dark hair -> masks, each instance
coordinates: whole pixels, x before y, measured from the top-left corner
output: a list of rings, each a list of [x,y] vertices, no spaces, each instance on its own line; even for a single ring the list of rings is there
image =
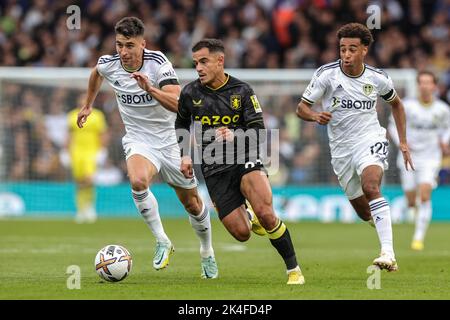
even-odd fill
[[[344,38],[359,38],[362,44],[366,46],[371,46],[369,45],[373,42],[373,38],[372,35],[370,31],[365,25],[358,23],[350,23],[343,26],[338,30],[337,35],[338,39]]]
[[[138,18],[134,17],[123,17],[115,26],[115,30],[116,34],[124,35],[127,39],[128,38],[139,36],[143,36],[144,34],[144,25],[142,21]]]
[[[203,39],[196,43],[192,48],[192,52],[194,52],[198,51],[203,48],[208,48],[211,53],[216,52],[220,52],[224,53],[225,51],[224,45],[222,41],[218,39]]]
[[[421,70],[423,71],[419,71],[417,74],[416,80],[417,82],[418,83],[421,76],[424,75],[428,75],[432,77],[434,85],[435,84],[437,84],[438,80],[436,76],[432,71],[426,70]]]

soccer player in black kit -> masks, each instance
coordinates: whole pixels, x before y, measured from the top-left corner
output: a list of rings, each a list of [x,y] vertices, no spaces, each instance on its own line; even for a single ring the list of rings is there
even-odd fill
[[[259,147],[255,148],[264,137],[260,130],[264,130],[262,111],[253,89],[246,83],[224,72],[224,47],[222,41],[215,39],[203,39],[192,47],[193,59],[199,78],[185,86],[180,95],[177,118],[175,124],[182,154],[181,170],[187,179],[193,177],[193,162],[189,154],[189,137],[182,133],[189,132],[193,120],[195,128],[201,125],[200,138],[195,134],[198,143],[199,138],[202,148],[201,167],[208,191],[223,224],[230,234],[239,241],[247,241],[250,237],[252,228],[257,234],[267,234],[271,242],[283,259],[286,265],[288,278],[287,284],[304,284],[305,280],[297,261],[295,251],[286,225],[275,215],[272,204],[272,193],[268,178],[259,155]],[[243,137],[246,146],[243,152],[239,152],[237,141]],[[246,200],[251,205],[246,211]],[[226,144],[231,144],[232,148],[227,148]]]

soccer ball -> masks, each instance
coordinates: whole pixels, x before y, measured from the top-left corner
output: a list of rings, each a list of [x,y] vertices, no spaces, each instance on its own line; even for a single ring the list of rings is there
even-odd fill
[[[132,259],[131,255],[127,249],[122,246],[118,245],[107,245],[98,252],[95,258],[95,268],[98,275],[103,279],[112,282],[117,282],[125,279],[130,272],[132,267]]]

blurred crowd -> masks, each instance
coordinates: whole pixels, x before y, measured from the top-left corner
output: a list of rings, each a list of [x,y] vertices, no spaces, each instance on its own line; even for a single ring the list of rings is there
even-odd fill
[[[191,45],[205,36],[223,39],[226,49],[226,68],[315,68],[338,58],[336,31],[342,24],[355,21],[365,23],[371,13],[366,12],[369,5],[377,5],[381,10],[380,29],[372,29],[375,41],[365,62],[381,68],[409,68],[433,70],[440,77],[438,97],[450,102],[450,53],[449,36],[450,0],[423,1],[419,0],[356,1],[344,0],[160,0],[86,0],[82,1],[22,0],[2,0],[0,4],[0,66],[64,67],[94,67],[100,55],[115,54],[114,25],[123,16],[137,16],[145,22],[147,48],[164,52],[176,68],[192,68]],[[4,134],[4,155],[7,165],[4,175],[11,180],[44,179],[68,179],[67,170],[61,165],[58,154],[64,143],[65,115],[71,110],[79,92],[67,89],[46,89],[11,84],[2,84],[1,112],[8,115],[7,120],[3,119]],[[336,182],[330,167],[325,127],[299,121],[294,114],[299,97],[279,96],[265,106],[266,127],[280,129],[280,169],[272,178],[274,184],[292,183],[296,184]],[[107,93],[99,95],[95,105],[104,111],[108,121],[110,158],[106,166],[114,172],[120,171],[123,179],[125,170],[120,140],[123,130],[113,96]],[[67,22],[73,11],[67,13],[67,8],[74,4],[80,7],[80,29],[68,30]],[[390,182],[398,182],[395,170]],[[380,114],[381,122],[387,119],[388,114]]]

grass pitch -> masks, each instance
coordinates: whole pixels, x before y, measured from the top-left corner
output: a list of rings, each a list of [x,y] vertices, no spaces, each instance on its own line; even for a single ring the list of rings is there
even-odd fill
[[[114,219],[103,219],[92,225],[79,225],[67,220],[0,220],[0,299],[174,299],[178,300],[215,299],[249,300],[263,299],[450,299],[450,224],[432,224],[429,230],[425,250],[421,252],[414,252],[409,247],[413,229],[413,225],[394,225],[394,241],[399,268],[397,273],[380,272],[380,289],[368,289],[367,282],[372,273],[367,273],[367,268],[378,253],[378,242],[375,230],[365,224],[351,224],[287,223],[306,279],[305,286],[287,286],[284,264],[267,238],[254,235],[247,243],[239,243],[231,237],[217,219],[213,219],[213,240],[219,268],[219,278],[212,280],[200,280],[200,262],[198,241],[187,219],[167,219],[163,221],[167,233],[173,242],[176,250],[167,269],[160,271],[152,270],[154,239],[144,222],[139,219],[118,220]],[[124,281],[117,283],[108,283],[100,279],[94,270],[94,257],[98,250],[108,244],[120,244],[129,249],[133,257],[133,268],[131,273]],[[66,273],[70,265],[79,265],[81,272],[81,289],[67,289],[67,281],[71,275]]]

